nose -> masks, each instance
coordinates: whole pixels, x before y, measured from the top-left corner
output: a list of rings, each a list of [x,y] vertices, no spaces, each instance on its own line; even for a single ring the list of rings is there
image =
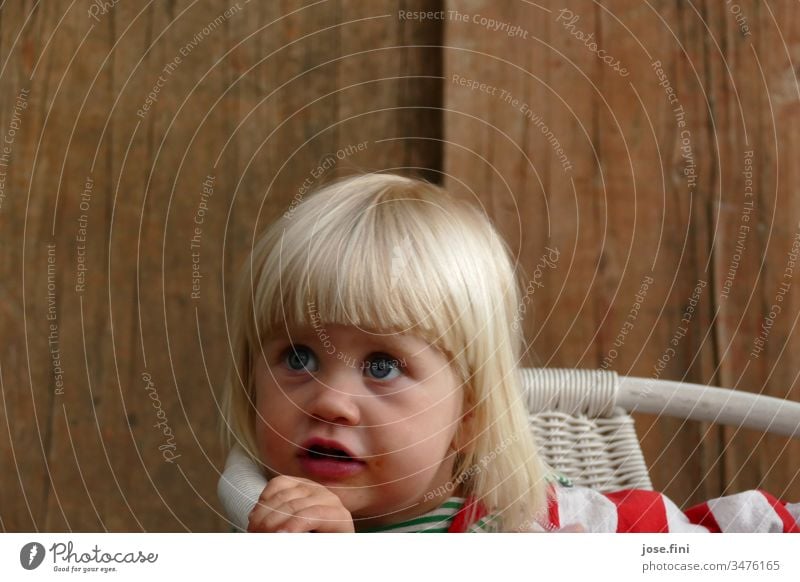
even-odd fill
[[[318,376],[307,406],[307,411],[310,416],[331,423],[347,425],[357,425],[360,421],[360,409],[358,400],[353,393],[355,384],[359,380],[346,373],[339,373],[335,375]]]

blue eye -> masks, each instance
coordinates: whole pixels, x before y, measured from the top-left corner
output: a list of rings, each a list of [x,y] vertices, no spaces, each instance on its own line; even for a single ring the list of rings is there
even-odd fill
[[[292,371],[307,371],[312,372],[317,370],[316,363],[316,358],[311,350],[306,346],[298,345],[289,347],[284,354],[283,360]],[[310,366],[309,364],[310,360],[315,363]]]
[[[364,370],[369,372],[375,379],[384,380],[393,380],[402,374],[403,365],[399,360],[387,354],[376,354],[376,356],[365,362],[363,366]],[[397,372],[397,374],[390,377],[393,372]]]

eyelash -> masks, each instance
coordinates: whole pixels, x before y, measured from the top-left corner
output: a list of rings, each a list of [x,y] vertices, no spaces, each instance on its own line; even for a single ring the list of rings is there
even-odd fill
[[[393,363],[393,370],[399,371],[401,375],[406,375],[407,366],[403,363],[404,360],[396,358],[390,354],[383,352],[373,352],[370,356],[361,366],[362,372],[368,368],[375,369],[375,366],[365,364],[378,360],[389,361]],[[316,355],[312,349],[305,345],[301,344],[290,345],[280,352],[279,363],[284,364],[288,358],[307,351],[316,359]],[[301,370],[288,367],[291,372],[303,372]],[[391,381],[381,378],[373,378],[380,381]],[[306,368],[305,362],[301,364]],[[391,380],[397,379],[393,377]]]

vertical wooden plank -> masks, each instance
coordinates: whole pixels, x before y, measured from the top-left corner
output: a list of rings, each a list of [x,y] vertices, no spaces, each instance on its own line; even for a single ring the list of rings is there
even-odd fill
[[[66,92],[62,80],[72,73],[81,78],[84,63],[75,58],[90,25],[83,13],[67,13],[64,6],[51,4],[37,9],[31,22],[34,31],[28,39],[23,35],[24,70],[31,86],[30,147],[25,158],[18,160],[26,170],[19,192],[20,204],[14,210],[19,225],[11,235],[19,254],[15,263],[21,270],[12,279],[26,299],[21,332],[12,339],[21,355],[16,378],[4,381],[7,392],[19,396],[14,414],[16,427],[24,437],[12,443],[17,450],[26,449],[18,458],[19,475],[25,494],[36,500],[32,504],[34,529],[63,530],[76,526],[91,529],[101,528],[85,483],[96,473],[91,463],[82,471],[76,460],[77,449],[91,458],[92,432],[74,429],[87,407],[87,394],[76,390],[82,371],[74,354],[82,336],[71,291],[74,280],[74,222],[65,214],[65,201],[73,184],[71,175],[63,171],[64,157],[69,147],[72,124],[80,103]],[[37,471],[22,471],[26,463],[38,465]],[[28,448],[24,444],[28,437],[34,441]]]
[[[798,173],[792,158],[793,135],[797,130],[800,96],[787,79],[795,76],[792,48],[798,44],[797,7],[788,4],[769,7],[753,2],[722,10],[711,3],[706,11],[709,38],[709,77],[716,82],[710,85],[712,99],[723,117],[730,120],[721,151],[719,178],[720,196],[723,200],[719,232],[721,244],[717,256],[719,307],[726,325],[719,332],[721,359],[720,368],[725,385],[738,385],[744,389],[797,400],[797,367],[790,354],[797,341],[798,298],[793,286],[792,247],[800,246],[800,215],[797,197],[791,192]],[[786,438],[766,437],[757,432],[723,428],[721,441],[726,452],[721,470],[729,491],[760,487],[790,496],[798,494],[798,443]]]
[[[680,7],[663,2],[643,11],[633,3],[617,4],[604,12],[598,35],[602,48],[625,63],[627,87],[604,86],[602,94],[612,110],[616,127],[601,126],[603,155],[609,175],[609,213],[612,237],[611,251],[617,256],[614,281],[619,281],[620,294],[606,297],[613,314],[605,332],[600,365],[653,380],[676,378],[699,383],[713,383],[713,345],[708,339],[712,308],[709,293],[711,278],[708,268],[708,202],[711,186],[710,161],[701,154],[708,151],[704,103],[694,70],[693,42],[703,43],[699,31],[686,32]],[[703,471],[703,458],[718,456],[716,433],[706,434],[707,427],[677,419],[637,415],[645,454],[655,486],[680,504],[689,496],[706,498],[720,488],[717,474]],[[632,266],[632,277],[625,277],[625,266]],[[609,79],[616,76],[611,68],[604,67]]]
[[[152,15],[154,31],[165,31],[148,59],[143,86],[154,91],[162,77],[164,88],[142,122],[148,153],[142,166],[125,169],[128,184],[146,184],[141,241],[139,307],[141,346],[145,353],[130,381],[133,391],[138,392],[144,434],[149,446],[141,451],[144,465],[158,493],[144,513],[149,517],[158,516],[157,528],[213,530],[223,526],[215,491],[221,453],[217,439],[218,405],[217,392],[224,368],[224,338],[217,335],[222,327],[220,316],[223,245],[222,236],[230,198],[225,188],[236,181],[219,157],[230,133],[230,112],[234,105],[234,95],[226,93],[230,76],[226,64],[237,20],[259,18],[255,4],[194,4],[187,2],[156,7]],[[127,243],[124,237],[114,246],[123,258]],[[119,275],[132,273],[135,265],[131,259]],[[137,91],[139,102],[146,98],[146,92]],[[146,485],[140,470],[134,477]],[[123,319],[127,312],[120,306]]]
[[[117,484],[108,459],[124,451],[119,448],[118,424],[105,423],[108,412],[113,410],[110,387],[104,381],[109,371],[102,358],[102,351],[110,336],[104,314],[108,304],[106,288],[108,228],[104,224],[111,201],[108,195],[113,181],[108,171],[109,146],[101,140],[104,122],[113,101],[109,52],[114,42],[113,13],[105,19],[94,20],[83,10],[68,10],[64,4],[58,14],[66,13],[46,55],[47,59],[65,59],[68,63],[55,74],[61,90],[54,98],[45,141],[46,152],[53,158],[52,167],[39,166],[33,178],[34,190],[58,194],[57,214],[63,245],[62,262],[58,267],[62,280],[63,313],[59,312],[61,350],[65,371],[63,406],[59,405],[53,420],[53,439],[51,462],[54,466],[53,494],[49,500],[45,529],[50,530],[104,530],[113,528],[114,519],[124,519],[124,508],[114,516],[108,509],[117,505],[124,493]],[[64,518],[62,522],[58,511],[58,496],[63,496]],[[78,271],[80,253],[82,271]]]
[[[598,287],[598,324],[595,347],[586,365],[616,370],[623,374],[663,380],[685,372],[681,367],[694,357],[704,360],[702,334],[706,321],[699,306],[688,322],[680,322],[697,283],[707,284],[708,277],[700,278],[695,271],[697,247],[692,233],[699,222],[696,186],[683,174],[684,162],[678,153],[681,132],[696,130],[680,111],[687,104],[674,73],[683,63],[672,32],[663,25],[674,20],[674,7],[663,2],[657,5],[658,14],[631,2],[619,2],[607,7],[597,5],[596,29],[584,30],[577,14],[560,20],[562,34],[568,34],[594,56],[600,79],[595,97],[598,103],[596,125],[601,188],[604,201],[600,280]],[[673,497],[697,484],[686,442],[698,439],[698,425],[667,418],[658,419],[641,415],[639,429],[655,486]],[[584,38],[593,33],[596,45]]]
[[[47,75],[40,75],[35,86],[31,78],[31,71],[43,45],[37,38],[37,31],[42,29],[42,10],[34,11],[31,3],[18,3],[3,10],[0,19],[0,68],[0,137],[3,141],[1,169],[2,175],[2,199],[0,205],[0,291],[0,327],[4,332],[0,356],[0,405],[2,413],[0,447],[0,462],[5,469],[0,477],[0,517],[3,531],[21,529],[32,531],[41,528],[44,516],[43,502],[47,494],[47,474],[44,462],[46,446],[32,423],[22,426],[17,419],[46,418],[52,409],[54,399],[51,389],[41,390],[35,399],[27,361],[25,328],[27,324],[22,285],[22,238],[28,189],[26,176],[30,172],[33,148],[42,122],[38,113],[43,106],[46,86],[42,81]],[[38,366],[30,372],[41,382],[47,382],[49,372],[46,366]],[[34,281],[26,281],[46,293],[46,280],[40,268]],[[37,317],[34,334],[41,343],[44,326],[42,317]],[[46,266],[46,250],[42,244],[36,244],[37,257],[43,253]],[[17,103],[20,98],[28,104],[24,109]],[[4,143],[7,137],[14,143]]]
[[[569,366],[581,362],[594,331],[593,279],[582,275],[596,272],[599,265],[599,224],[596,163],[593,154],[595,131],[590,122],[596,106],[591,93],[597,75],[591,56],[557,32],[557,10],[546,3],[516,7],[488,2],[448,3],[445,100],[447,110],[445,162],[448,184],[466,198],[478,199],[509,241],[514,253],[526,250],[519,262],[520,276],[525,287],[535,278],[524,325],[535,352],[527,361],[539,365],[553,365],[557,360]],[[557,317],[559,308],[569,316]],[[590,27],[595,14],[587,14]],[[547,268],[536,270],[540,260]],[[567,2],[567,9],[578,7]]]
[[[756,48],[766,78],[764,91],[769,93],[768,105],[775,133],[767,139],[775,152],[774,173],[771,169],[759,182],[765,191],[773,188],[779,194],[776,202],[777,230],[775,244],[767,248],[768,256],[776,258],[769,279],[765,281],[770,308],[782,294],[783,310],[771,329],[775,336],[763,361],[777,363],[769,368],[761,383],[752,386],[756,391],[766,384],[765,393],[800,402],[800,385],[797,360],[794,355],[800,352],[800,288],[798,254],[800,243],[800,198],[797,194],[797,185],[800,181],[800,168],[796,162],[799,147],[798,134],[800,130],[800,94],[797,63],[800,52],[800,11],[797,5],[788,3],[776,6],[759,5],[753,9],[755,24],[771,31]],[[800,498],[800,441],[770,438],[759,444],[759,451],[764,451],[761,464],[769,478],[763,481],[784,499]],[[745,470],[731,478],[737,484],[749,478],[746,465]],[[760,324],[764,325],[771,309],[762,314]],[[791,285],[791,290],[783,295],[786,285]]]

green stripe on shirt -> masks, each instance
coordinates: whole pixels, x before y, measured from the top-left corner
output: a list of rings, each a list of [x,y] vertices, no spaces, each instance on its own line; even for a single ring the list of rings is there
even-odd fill
[[[415,533],[447,533],[454,518],[465,502],[465,497],[451,497],[437,508],[423,515],[402,522],[361,530],[365,533],[398,533],[402,532]],[[469,527],[467,531],[476,533],[494,531],[494,516],[486,516]]]

